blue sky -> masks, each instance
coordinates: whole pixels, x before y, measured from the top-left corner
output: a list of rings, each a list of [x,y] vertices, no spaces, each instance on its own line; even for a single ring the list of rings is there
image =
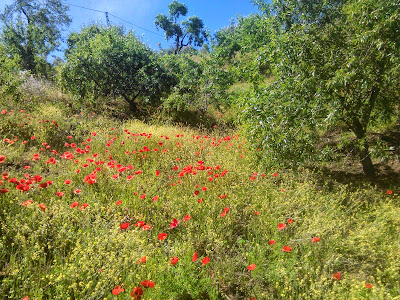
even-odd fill
[[[71,31],[80,31],[81,26],[89,24],[92,22],[99,22],[106,24],[105,14],[72,6],[76,5],[102,11],[106,11],[122,19],[158,34],[158,35],[147,32],[139,28],[126,23],[112,16],[109,17],[112,24],[120,25],[124,25],[126,29],[134,29],[136,36],[142,36],[143,41],[153,49],[158,49],[159,42],[163,48],[167,48],[172,41],[167,42],[164,38],[164,34],[162,30],[158,31],[154,24],[154,19],[158,13],[168,14],[168,4],[173,0],[84,0],[62,0],[66,4],[71,4],[68,15],[72,18],[72,22],[69,28],[63,33],[64,39]],[[201,18],[212,35],[219,29],[229,25],[231,20],[238,15],[244,16],[258,12],[257,8],[248,0],[179,0],[188,7],[188,12],[187,17],[195,15]],[[5,5],[13,3],[15,0],[0,0],[0,12],[4,10]],[[62,56],[59,52],[57,55]]]

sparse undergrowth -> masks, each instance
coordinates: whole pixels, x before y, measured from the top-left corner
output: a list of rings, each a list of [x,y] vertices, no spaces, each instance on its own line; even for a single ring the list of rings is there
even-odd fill
[[[300,174],[282,170],[258,170],[254,162],[254,152],[247,148],[246,138],[232,132],[221,134],[218,127],[208,133],[175,126],[153,126],[134,120],[122,122],[90,113],[71,115],[59,105],[46,103],[31,110],[3,111],[0,117],[0,166],[2,175],[0,190],[0,294],[6,298],[20,299],[27,295],[31,299],[131,299],[157,299],[299,299],[397,299],[400,293],[400,242],[399,237],[400,215],[398,186],[391,186],[389,191],[370,184],[358,187],[337,183],[334,187],[308,170]]]

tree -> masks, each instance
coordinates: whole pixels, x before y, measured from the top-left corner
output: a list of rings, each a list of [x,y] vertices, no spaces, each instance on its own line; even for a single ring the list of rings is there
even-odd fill
[[[156,18],[155,23],[157,29],[162,28],[165,32],[165,37],[168,42],[172,37],[175,41],[175,47],[174,52],[175,54],[179,53],[182,49],[184,47],[192,44],[196,47],[201,47],[208,39],[207,33],[204,29],[204,25],[202,20],[198,16],[193,16],[189,17],[187,21],[183,21],[179,25],[178,20],[180,16],[186,16],[188,10],[185,4],[179,2],[175,0],[169,4],[169,17],[162,14],[158,14]]]
[[[130,106],[131,110],[137,110],[137,99],[139,98],[151,105],[156,105],[161,96],[169,92],[170,87],[175,83],[174,78],[161,63],[157,55],[136,37],[132,31],[125,34],[122,27],[105,27],[93,25],[83,29],[80,33],[73,33],[68,40],[69,47],[66,51],[66,62],[61,71],[63,86],[81,97],[119,96],[126,100]]]
[[[46,59],[50,52],[56,49],[60,42],[61,36],[61,30],[72,21],[67,15],[68,6],[62,4],[60,0],[48,0],[44,1],[32,0],[17,0],[12,4],[6,6],[4,11],[0,16],[0,20],[4,23],[1,37],[6,46],[10,55],[20,57],[21,67],[34,73],[38,72],[41,64],[46,64]]]
[[[365,174],[374,177],[375,170],[372,162],[368,134],[371,124],[388,121],[397,116],[400,92],[400,36],[397,31],[400,26],[400,3],[396,0],[379,1],[371,0],[353,0],[338,6],[333,19],[328,22],[318,22],[319,15],[313,22],[294,23],[276,36],[269,47],[271,55],[270,61],[276,80],[272,85],[255,92],[253,98],[245,104],[245,118],[249,129],[253,134],[254,142],[265,149],[264,153],[281,162],[291,160],[297,162],[314,157],[320,130],[338,124],[343,124],[354,133],[358,146],[359,158]],[[308,2],[304,0],[298,2]]]

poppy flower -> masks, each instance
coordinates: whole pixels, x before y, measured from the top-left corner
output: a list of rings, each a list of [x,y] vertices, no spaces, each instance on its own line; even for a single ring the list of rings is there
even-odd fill
[[[67,185],[71,183],[73,181],[69,179],[68,179],[64,181],[64,184],[68,184]]]
[[[153,201],[153,202],[157,201],[159,197],[160,196],[156,196],[152,199]]]
[[[76,207],[80,204],[76,201],[74,202],[69,206],[72,208]]]
[[[255,264],[251,264],[246,268],[250,271],[253,271],[256,267],[256,265]]]
[[[147,257],[145,256],[141,257],[137,262],[138,264],[141,263],[146,263],[147,259]]]
[[[9,192],[9,190],[5,188],[4,189],[0,189],[0,193],[5,193]]]
[[[180,222],[181,221],[178,221],[175,217],[172,222],[170,224],[170,228],[172,229],[176,227],[177,227]]]
[[[61,197],[65,194],[62,192],[56,192],[56,195],[59,197]]]
[[[279,223],[281,224],[278,224],[278,230],[283,230],[286,226],[287,225],[283,223]]]
[[[139,221],[134,225],[137,227],[141,227],[146,223],[143,221]]]
[[[291,252],[292,250],[292,248],[286,245],[285,245],[282,250],[284,252]]]
[[[128,223],[124,223],[120,224],[120,229],[123,230],[127,229],[128,228],[130,224]]]
[[[260,214],[258,213],[260,212],[256,211],[255,210],[254,215],[258,216]]]
[[[147,224],[142,227],[142,231],[144,231],[148,230],[152,228],[152,226],[148,224]]]
[[[275,240],[269,240],[268,243],[270,245],[274,245],[275,244]]]
[[[156,285],[155,284],[153,281],[149,280],[144,280],[146,281],[143,281],[140,283],[143,287],[148,288],[152,288]]]
[[[45,204],[41,203],[40,202],[38,206],[44,211],[46,210],[46,208]]]
[[[293,219],[291,218],[290,217],[287,221],[288,224],[292,224],[293,223]]]
[[[160,171],[158,170],[156,170],[156,176],[159,176],[160,175]]]
[[[185,221],[187,221],[192,218],[190,215],[185,215],[184,220]]]
[[[333,279],[336,280],[340,280],[341,278],[341,273],[339,272],[333,274]]]
[[[391,195],[392,194],[392,190],[387,190],[386,194]]]
[[[209,263],[210,260],[209,257],[206,257],[202,259],[202,266],[204,266]]]
[[[368,289],[370,289],[374,286],[373,285],[369,283],[365,283],[365,287]]]
[[[29,200],[22,202],[23,207],[24,206],[27,206],[33,203],[33,200],[29,199],[31,200]]]
[[[158,240],[163,240],[167,238],[167,234],[165,233],[160,233],[158,236]]]
[[[122,200],[118,200],[118,202],[117,200],[115,204],[117,205],[117,206],[121,204],[122,204]]]
[[[83,203],[79,208],[79,210],[82,210],[87,208],[88,206],[88,204],[87,203]]]
[[[117,296],[118,295],[122,292],[124,292],[124,291],[123,287],[122,289],[121,286],[117,285],[119,286],[114,287],[113,291],[112,289],[112,294]]]
[[[78,189],[73,192],[76,194],[80,194],[82,192],[80,191],[82,190]]]
[[[176,265],[179,259],[178,257],[173,257],[171,261],[172,266],[173,265]]]
[[[197,261],[198,257],[197,256],[197,252],[195,252],[192,258],[193,263],[194,262]]]
[[[319,242],[320,240],[320,238],[318,237],[313,237],[312,240],[312,242]]]
[[[143,291],[140,287],[136,287],[132,290],[131,295],[131,297],[136,300],[140,300],[141,299],[141,295],[143,295]]]
[[[273,173],[272,176],[274,177],[278,176],[278,173]]]

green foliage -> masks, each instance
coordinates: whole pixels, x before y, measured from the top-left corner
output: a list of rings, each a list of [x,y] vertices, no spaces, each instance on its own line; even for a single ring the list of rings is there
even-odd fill
[[[66,63],[62,66],[61,75],[62,85],[70,91],[82,98],[88,97],[96,99],[100,96],[120,96],[128,102],[132,110],[136,110],[137,104],[154,106],[159,105],[159,98],[167,93],[174,82],[174,78],[160,63],[158,56],[136,37],[133,32],[124,33],[123,29],[118,27],[103,27],[96,24],[82,29],[81,33],[73,33],[68,40],[69,47],[66,53]]]
[[[22,81],[18,72],[19,71],[17,59],[13,59],[8,56],[4,45],[0,43],[0,98],[4,98],[8,97],[13,98],[17,100],[20,94],[18,88]]]
[[[66,12],[69,8],[58,0],[48,0],[44,1],[32,0],[20,0],[6,6],[4,12],[0,15],[0,19],[4,24],[2,30],[1,37],[7,48],[7,53],[13,57],[18,57],[20,62],[21,68],[37,74],[42,74],[46,75],[50,67],[46,60],[50,52],[56,49],[60,42],[61,36],[61,30],[64,26],[68,26],[71,21]]]
[[[160,28],[165,31],[165,36],[166,40],[174,39],[174,46],[175,44],[174,53],[176,54],[180,52],[182,48],[191,45],[196,47],[200,47],[209,39],[204,27],[203,21],[198,16],[192,16],[188,18],[188,20],[178,23],[179,16],[186,16],[188,10],[185,4],[179,2],[175,0],[169,4],[169,17],[162,14],[158,14],[155,21],[155,24],[158,30]]]
[[[397,1],[380,1],[365,0],[350,2],[342,6],[338,6],[335,12],[336,17],[328,22],[306,22],[294,23],[283,32],[278,32],[269,46],[271,67],[277,81],[264,89],[256,90],[248,103],[244,103],[245,118],[253,135],[255,144],[262,147],[266,156],[270,156],[282,163],[290,162],[294,164],[309,160],[315,153],[319,130],[339,123],[344,124],[353,132],[358,140],[360,159],[366,174],[373,175],[374,171],[370,156],[367,133],[369,126],[375,122],[383,122],[397,116],[396,106],[399,102],[399,87],[400,37],[397,32],[400,25],[400,7]],[[309,15],[306,9],[302,14]]]
[[[265,46],[270,44],[272,33],[272,20],[265,15],[254,14],[246,17],[238,17],[236,23],[232,23],[229,27],[223,28],[216,33],[213,48],[213,54],[215,58],[227,65],[235,76],[236,81],[241,81],[248,82],[255,86],[263,83],[266,78],[270,76],[269,64],[267,59],[269,54],[266,50]]]
[[[182,54],[178,56],[174,55],[165,55],[163,58],[170,71],[174,73],[178,82],[172,89],[172,91],[167,97],[163,99],[163,107],[172,114],[181,114],[187,111],[198,111],[204,114],[210,105],[218,106],[230,104],[229,103],[227,90],[232,83],[232,74],[219,65],[217,60],[210,56],[196,57]]]

